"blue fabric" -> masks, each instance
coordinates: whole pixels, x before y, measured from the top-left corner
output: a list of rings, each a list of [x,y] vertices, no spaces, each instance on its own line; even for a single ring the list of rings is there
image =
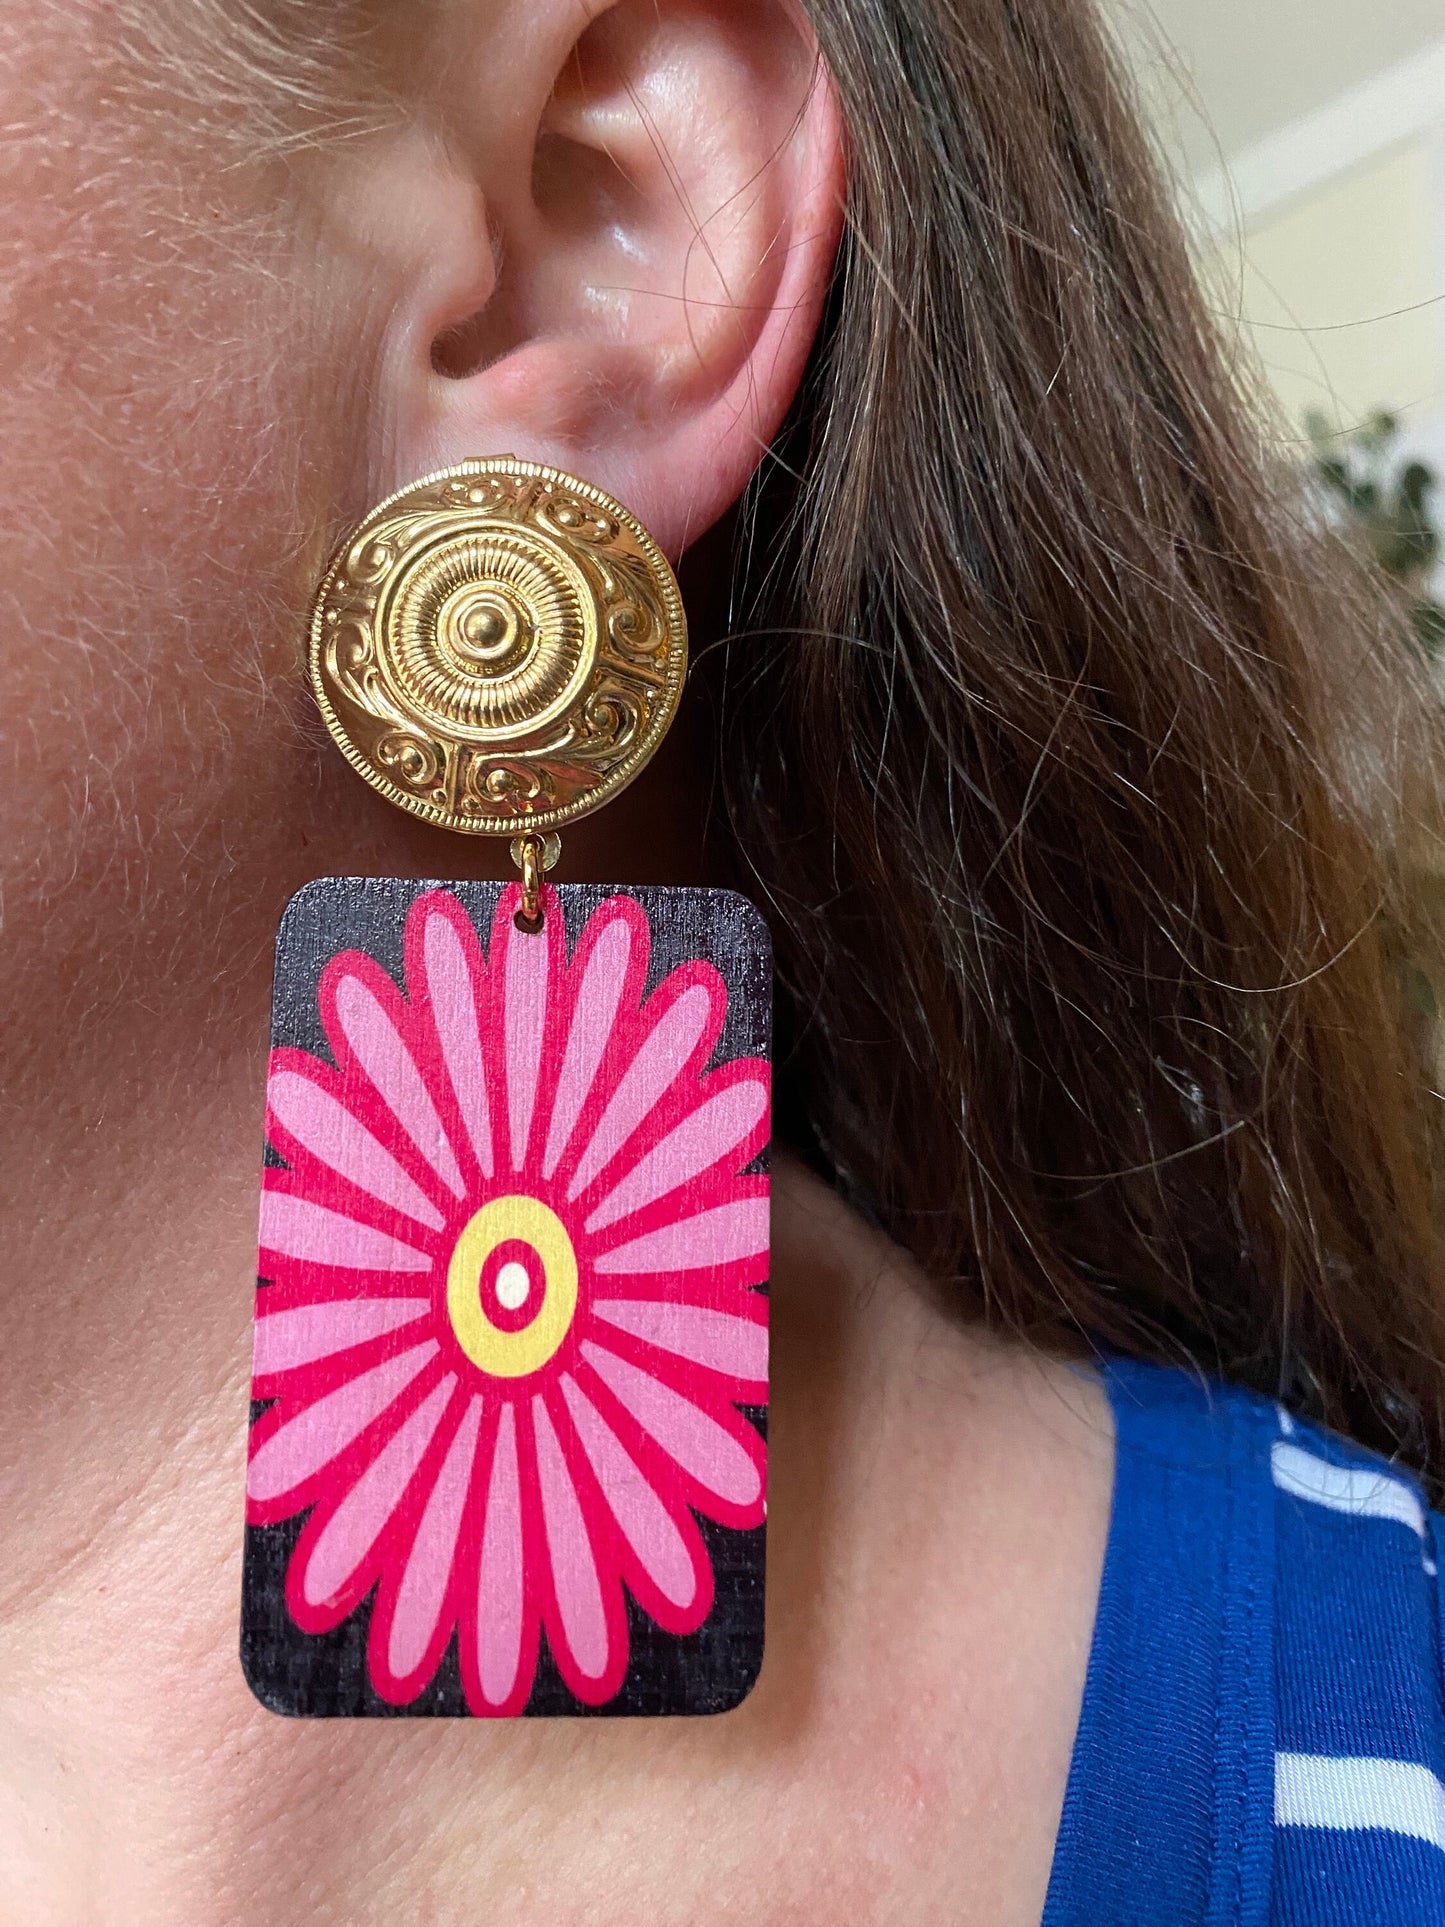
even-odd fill
[[[1397,1469],[1239,1389],[1131,1361],[1104,1367],[1118,1435],[1112,1518],[1091,1657],[1043,1927],[1383,1927],[1445,1921],[1445,1620],[1436,1572],[1445,1548],[1445,1519],[1428,1513],[1413,1482]]]

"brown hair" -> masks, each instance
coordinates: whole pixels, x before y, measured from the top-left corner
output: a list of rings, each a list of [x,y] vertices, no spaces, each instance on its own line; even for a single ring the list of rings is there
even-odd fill
[[[1227,366],[1125,86],[1090,11],[1071,0],[808,0],[852,141],[847,229],[827,320],[789,430],[764,468],[745,524],[726,676],[726,773],[737,852],[773,921],[785,1023],[782,1117],[836,1180],[970,1307],[1050,1345],[1114,1347],[1225,1372],[1438,1473],[1445,1465],[1445,1295],[1430,1167],[1433,1111],[1402,1005],[1404,785],[1434,747],[1433,699],[1392,622],[1303,516],[1298,480],[1270,471]]]

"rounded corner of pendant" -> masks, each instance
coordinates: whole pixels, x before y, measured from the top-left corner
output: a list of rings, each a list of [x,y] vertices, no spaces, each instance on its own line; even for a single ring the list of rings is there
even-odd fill
[[[338,885],[346,880],[330,876],[324,876],[311,879],[301,885],[286,901],[278,921],[278,934],[284,937],[286,930],[298,915],[303,914],[319,900],[325,900],[334,893]]]
[[[758,951],[771,956],[772,936],[770,927],[760,907],[746,894],[730,888],[718,888],[710,892],[719,903],[728,906],[740,925],[747,929]]]
[[[294,1720],[306,1717],[306,1710],[284,1694],[284,1683],[258,1669],[251,1641],[243,1635],[239,1647],[238,1658],[241,1672],[252,1697],[263,1710],[279,1718]]]
[[[329,923],[328,911],[342,901],[353,898],[375,880],[353,876],[323,875],[303,883],[286,901],[278,921],[276,944],[278,956],[285,955],[306,929],[321,930]]]
[[[765,1639],[760,1636],[755,1649],[749,1654],[745,1667],[739,1669],[716,1698],[700,1710],[702,1717],[716,1718],[735,1713],[751,1699],[758,1685],[766,1655]]]

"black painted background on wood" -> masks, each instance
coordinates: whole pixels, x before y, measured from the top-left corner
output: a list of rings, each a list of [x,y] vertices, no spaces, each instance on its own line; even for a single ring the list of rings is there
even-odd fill
[[[680,1639],[663,1631],[627,1596],[630,1643],[629,1669],[617,1696],[599,1708],[580,1703],[563,1682],[543,1635],[535,1681],[524,1715],[593,1717],[713,1713],[727,1710],[746,1696],[757,1676],[763,1654],[765,1527],[743,1533],[698,1518],[716,1577],[713,1610],[698,1632]],[[240,1659],[253,1692],[273,1712],[310,1717],[468,1717],[453,1634],[437,1672],[416,1700],[398,1708],[374,1693],[364,1665],[371,1597],[328,1635],[305,1635],[291,1620],[283,1600],[286,1566],[306,1518],[305,1513],[270,1527],[246,1526]],[[486,947],[501,884],[426,880],[325,878],[303,888],[286,908],[278,935],[271,1043],[299,1048],[332,1063],[317,1005],[317,984],[324,964],[341,949],[362,949],[403,986],[402,936],[409,905],[432,888],[447,888],[463,903]],[[713,962],[728,986],[728,1012],[712,1063],[771,1054],[771,941],[760,915],[748,900],[730,891],[564,884],[558,889],[570,955],[591,911],[613,894],[627,894],[646,912],[652,935],[646,993],[679,963],[697,956]],[[766,1435],[766,1409],[743,1407],[748,1418]],[[267,1144],[265,1162],[281,1162]],[[750,1168],[767,1168],[766,1152]],[[266,1407],[253,1401],[252,1419]]]

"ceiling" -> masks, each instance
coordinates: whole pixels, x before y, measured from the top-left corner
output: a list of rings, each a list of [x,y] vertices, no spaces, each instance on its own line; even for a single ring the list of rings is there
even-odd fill
[[[1105,12],[1114,16],[1160,121],[1190,172],[1202,174],[1264,137],[1445,35],[1443,0],[1151,0],[1102,0]]]

